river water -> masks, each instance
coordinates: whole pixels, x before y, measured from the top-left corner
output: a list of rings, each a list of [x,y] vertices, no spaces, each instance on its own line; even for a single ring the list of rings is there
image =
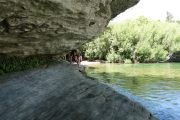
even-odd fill
[[[141,104],[151,111],[153,114],[161,120],[180,120],[180,63],[158,63],[156,64],[98,64],[88,65],[86,68],[86,74],[91,77],[95,78],[95,79],[108,85],[115,89],[118,92],[125,95],[131,99]]]

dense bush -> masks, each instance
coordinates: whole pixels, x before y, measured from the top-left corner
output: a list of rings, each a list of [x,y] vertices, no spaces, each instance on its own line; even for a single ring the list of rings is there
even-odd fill
[[[96,39],[90,43],[89,44],[85,44],[85,45],[81,47],[81,50],[83,50],[82,52],[84,53],[84,57],[88,59],[89,60],[93,60],[97,59],[106,60],[107,53],[109,52],[110,46],[109,40],[111,40],[112,34],[111,36],[111,31],[109,30],[112,30],[108,27],[106,31],[106,32]]]
[[[50,63],[52,59],[51,57],[43,56],[39,56],[23,57],[25,58],[20,57],[10,56],[0,55],[0,75],[7,73],[18,71],[20,71],[34,68],[45,64],[49,64]]]
[[[120,56],[116,53],[113,51],[112,51],[107,54],[107,58],[106,58],[108,62],[117,63],[115,62],[120,62],[121,60]]]
[[[129,59],[125,59],[124,62],[126,64],[132,64],[132,61]]]
[[[136,60],[140,62],[149,62],[151,58],[152,50],[151,52],[151,47],[149,43],[142,43],[144,44],[139,43],[136,47],[136,52],[135,50],[136,56]]]
[[[86,58],[91,60],[100,59],[106,60],[109,62],[127,62],[127,60],[129,60],[133,62],[156,62],[165,61],[168,59],[168,55],[172,54],[173,52],[180,51],[180,24],[174,22],[174,23],[155,21],[148,20],[147,18],[143,17],[139,17],[138,19],[134,20],[127,20],[123,22],[117,24],[109,25],[108,29],[99,37],[94,40],[94,41],[87,44],[83,46],[84,53]]]

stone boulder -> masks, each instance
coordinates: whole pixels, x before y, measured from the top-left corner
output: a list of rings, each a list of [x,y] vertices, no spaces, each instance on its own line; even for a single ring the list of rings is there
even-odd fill
[[[174,52],[172,55],[171,54],[169,59],[168,62],[180,62],[180,51],[176,51],[178,52]]]
[[[134,5],[138,3],[139,0],[77,0],[1,0],[0,3],[0,54],[12,55],[25,56],[33,55],[50,54],[62,54],[66,52],[71,49],[78,48],[82,44],[91,40],[95,37],[99,35],[105,28],[110,20],[120,13],[124,11]]]

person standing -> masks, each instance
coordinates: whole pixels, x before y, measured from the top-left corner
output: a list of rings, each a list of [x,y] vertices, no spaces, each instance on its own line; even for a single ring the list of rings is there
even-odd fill
[[[77,63],[79,68],[80,66],[81,61],[82,63],[82,57],[81,52],[77,49],[73,49],[75,50],[71,50],[70,55],[70,63],[74,62],[73,61]]]

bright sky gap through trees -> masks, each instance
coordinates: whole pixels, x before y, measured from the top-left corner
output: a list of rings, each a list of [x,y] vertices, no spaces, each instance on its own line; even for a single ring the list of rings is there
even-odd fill
[[[159,20],[164,21],[166,20],[167,12],[171,13],[172,14],[174,19],[176,20],[180,20],[180,4],[180,0],[140,0],[140,2],[138,4],[122,13],[112,20],[111,23],[115,23],[128,19],[134,19],[139,17],[140,16],[144,16],[149,19],[155,20]]]

